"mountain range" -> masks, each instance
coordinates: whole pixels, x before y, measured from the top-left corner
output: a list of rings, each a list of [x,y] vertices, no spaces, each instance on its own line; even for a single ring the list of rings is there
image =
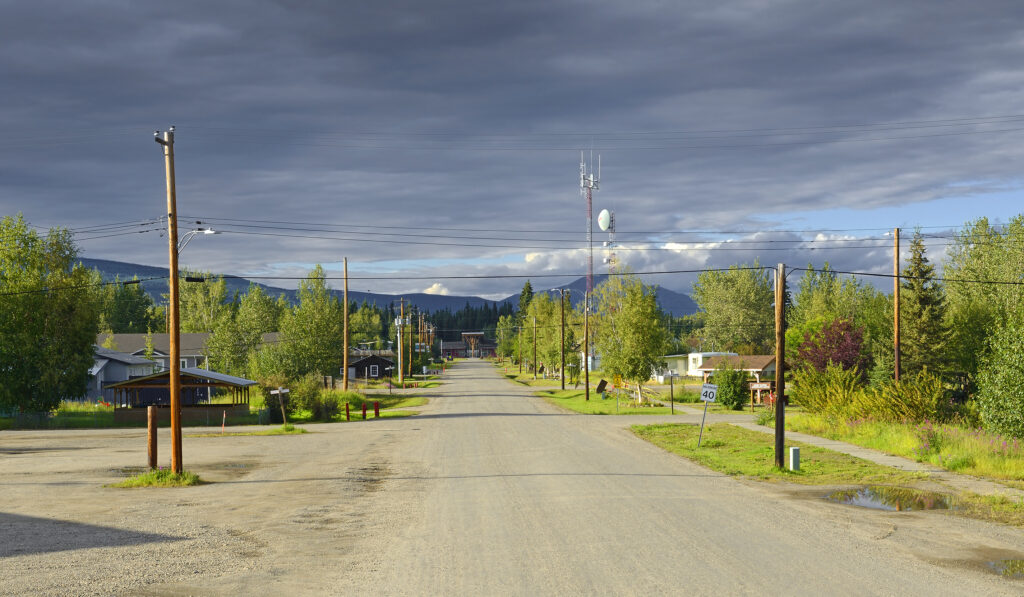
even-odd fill
[[[473,296],[444,295],[420,293],[393,295],[363,292],[349,290],[350,302],[385,305],[401,298],[429,313],[445,310],[456,311],[468,305],[475,307],[508,304],[518,305],[519,294],[495,301]],[[162,295],[167,292],[168,269],[125,262],[99,259],[79,258],[84,267],[98,270],[104,281],[127,280],[138,277],[143,288],[158,305],[164,301]],[[688,295],[657,286],[658,305],[665,311],[679,317],[697,312],[697,306]],[[293,303],[296,299],[296,291],[266,285],[241,277],[225,276],[228,295],[244,294],[252,283],[272,296],[283,294]],[[563,287],[578,291],[570,293],[572,305],[579,303],[586,288],[586,278],[582,277]],[[595,286],[606,280],[607,274],[594,276]],[[557,289],[535,289],[535,292],[557,293]],[[334,289],[333,292],[340,300],[344,292]],[[190,283],[182,279],[182,284]]]

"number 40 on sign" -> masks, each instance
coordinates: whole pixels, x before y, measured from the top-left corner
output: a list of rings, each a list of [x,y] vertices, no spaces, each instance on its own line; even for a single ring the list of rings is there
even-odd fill
[[[717,384],[710,384],[706,383],[702,385],[701,396],[701,400],[705,402],[715,402],[718,388]]]

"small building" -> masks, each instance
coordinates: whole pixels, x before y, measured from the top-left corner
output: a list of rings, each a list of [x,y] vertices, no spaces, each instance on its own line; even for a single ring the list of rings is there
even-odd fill
[[[108,349],[98,346],[94,346],[94,366],[89,370],[90,378],[84,399],[90,402],[100,400],[112,402],[113,398],[112,392],[103,390],[106,384],[124,381],[152,374],[158,365],[156,362],[142,357]]]
[[[180,371],[182,421],[188,423],[209,422],[211,411],[224,409],[224,416],[249,413],[249,389],[258,382],[205,369],[185,368]],[[147,406],[158,406],[158,417],[163,420],[169,417],[170,396],[169,385],[170,370],[164,370],[150,375],[109,384],[104,388],[113,391],[114,423],[145,420]],[[231,402],[211,404],[210,397],[213,389],[227,390]]]
[[[757,382],[774,378],[776,368],[775,355],[723,355],[709,357],[698,369],[706,383],[716,370],[724,364],[734,369],[742,370],[754,377]]]
[[[394,362],[391,360],[378,355],[370,355],[349,363],[350,375],[356,379],[379,379],[389,377],[394,366]]]
[[[492,358],[496,356],[497,344],[493,341],[486,338],[483,332],[462,332],[463,341],[441,341],[441,356],[443,359],[452,358]]]
[[[151,337],[152,347],[152,354],[151,359],[157,363],[159,369],[169,369],[170,356],[170,335],[166,333],[124,333],[114,334],[102,333],[97,336],[97,344],[112,343],[115,350],[136,356],[145,356],[147,351],[147,336]],[[207,353],[206,346],[211,333],[179,333],[179,355],[181,368],[199,368],[206,367]],[[264,344],[278,342],[280,334],[276,332],[263,334],[262,340]]]

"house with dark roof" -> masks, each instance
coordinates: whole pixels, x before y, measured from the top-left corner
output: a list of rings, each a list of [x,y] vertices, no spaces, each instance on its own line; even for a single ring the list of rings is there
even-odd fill
[[[206,366],[206,344],[210,336],[210,333],[181,333],[179,337],[180,368],[201,368]],[[116,350],[136,356],[145,356],[147,349],[147,334],[141,333],[134,333],[114,334],[102,333],[97,336],[97,344],[103,344],[112,343]],[[169,333],[152,333],[152,360],[156,362],[161,369],[169,369],[170,351]],[[263,334],[262,341],[265,344],[279,341],[280,334],[276,332]]]
[[[388,377],[391,372],[388,370],[394,367],[394,361],[378,355],[371,355],[359,359],[349,363],[350,375],[356,379],[377,379]]]
[[[108,402],[112,401],[112,392],[103,390],[106,384],[124,381],[134,378],[152,374],[158,366],[156,362],[142,357],[105,348],[97,345],[94,349],[94,365],[89,371],[90,378],[84,399],[91,402],[101,400]]]

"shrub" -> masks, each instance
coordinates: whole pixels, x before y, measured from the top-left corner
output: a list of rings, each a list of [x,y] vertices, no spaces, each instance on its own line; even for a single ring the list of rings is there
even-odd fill
[[[746,402],[748,395],[747,385],[748,377],[745,371],[733,368],[724,362],[716,371],[712,381],[718,386],[717,401],[733,410],[740,410]]]
[[[953,412],[951,403],[941,378],[923,370],[915,376],[898,382],[891,380],[874,387],[857,393],[847,412],[848,417],[872,417],[879,420],[892,422],[933,420],[942,421],[948,420]]]
[[[848,415],[849,407],[863,391],[860,385],[861,374],[855,369],[846,370],[834,364],[829,364],[822,372],[811,368],[802,368],[794,373],[794,382],[797,400],[808,412],[830,418],[841,418]]]
[[[992,341],[992,350],[979,369],[978,380],[979,391],[978,396],[980,415],[987,431],[1019,438],[1024,437],[1024,386],[1021,382],[1024,377],[1024,361],[1021,357],[1024,353],[1024,326],[1019,322],[1011,321],[997,330]]]

